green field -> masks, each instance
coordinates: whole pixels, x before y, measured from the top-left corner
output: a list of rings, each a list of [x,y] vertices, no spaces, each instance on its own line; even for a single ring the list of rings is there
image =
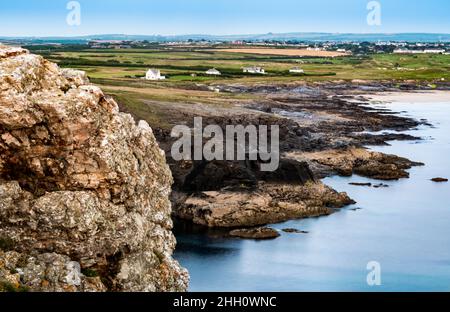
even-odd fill
[[[100,86],[108,94],[113,96],[121,106],[122,110],[132,113],[138,119],[145,119],[153,126],[161,128],[170,128],[170,122],[173,115],[173,105],[190,105],[198,103],[205,105],[219,105],[223,107],[236,101],[256,101],[260,95],[245,93],[239,94],[223,92],[219,93],[206,89],[205,85],[223,84],[286,83],[304,81],[310,82],[336,80],[340,81],[361,80],[412,80],[422,83],[432,84],[436,81],[450,81],[450,55],[433,55],[429,54],[411,55],[379,54],[358,57],[354,56],[334,58],[309,58],[233,53],[197,48],[167,48],[114,50],[110,49],[99,50],[89,49],[41,49],[32,47],[33,52],[38,53],[64,67],[76,68],[87,72],[91,81]],[[141,79],[149,68],[158,68],[168,79],[164,81],[148,81]],[[268,75],[250,75],[241,73],[244,66],[264,66]],[[221,71],[223,75],[219,77],[206,76],[204,71],[214,67]],[[294,65],[305,69],[305,75],[293,75],[288,72]]]
[[[198,48],[154,48],[156,49],[98,50],[91,49],[78,51],[42,51],[44,56],[64,67],[70,67],[85,70],[92,79],[121,80],[136,79],[143,76],[148,68],[159,68],[168,78],[165,84],[191,82],[214,83],[277,81],[291,81],[304,80],[308,81],[339,80],[351,80],[355,79],[368,80],[443,80],[448,81],[450,77],[450,55],[425,54],[415,55],[378,54],[359,57],[355,56],[334,58],[304,58],[283,56],[259,55],[239,53],[231,53]],[[264,66],[268,74],[266,76],[248,75],[242,73],[242,66]],[[210,68],[216,68],[222,72],[222,77],[214,77],[206,76],[204,72]],[[305,75],[297,75],[289,74],[288,70],[296,65],[305,70]]]

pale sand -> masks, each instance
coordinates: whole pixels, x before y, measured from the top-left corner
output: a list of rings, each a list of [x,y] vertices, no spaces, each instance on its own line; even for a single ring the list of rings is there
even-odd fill
[[[388,102],[414,103],[446,102],[450,103],[450,91],[417,91],[413,92],[393,92],[379,93],[366,95],[371,101]]]
[[[215,49],[214,51],[226,52],[233,53],[241,53],[256,54],[269,55],[292,56],[296,56],[331,57],[345,56],[349,56],[349,54],[340,52],[326,51],[311,51],[304,49],[285,49],[263,48],[237,48],[233,49]]]

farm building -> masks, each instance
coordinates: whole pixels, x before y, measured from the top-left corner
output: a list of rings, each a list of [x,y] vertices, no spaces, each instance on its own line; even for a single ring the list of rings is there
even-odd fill
[[[265,69],[261,67],[244,67],[243,70],[244,73],[259,74],[265,74]]]
[[[214,75],[218,76],[221,75],[221,72],[214,68],[212,69],[210,69],[206,71],[206,74],[209,75]]]
[[[161,76],[161,74],[160,70],[156,69],[149,69],[146,74],[146,80],[165,80],[166,78],[165,76]]]
[[[444,49],[428,49],[424,50],[424,53],[441,54],[442,54],[446,52],[446,50]]]
[[[294,73],[303,74],[304,72],[304,70],[298,67],[294,67],[289,70],[290,73]]]
[[[397,49],[393,51],[396,54],[442,54],[446,52],[446,50],[444,49],[433,49],[417,50],[401,49]]]

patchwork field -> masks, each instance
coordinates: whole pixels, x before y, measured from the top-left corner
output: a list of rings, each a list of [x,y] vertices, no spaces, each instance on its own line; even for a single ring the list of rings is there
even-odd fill
[[[262,54],[263,55],[278,55],[289,56],[310,57],[330,57],[349,56],[349,54],[340,52],[326,51],[318,51],[303,49],[284,49],[250,48],[238,48],[236,49],[227,49],[217,50],[215,51],[234,53]]]
[[[235,49],[227,50],[192,47],[156,47],[152,49],[124,49],[120,50],[108,49],[77,49],[69,47],[53,48],[32,47],[33,52],[38,53],[64,67],[78,68],[86,71],[92,79],[97,80],[101,84],[117,84],[148,85],[165,87],[180,84],[203,83],[207,84],[228,83],[286,82],[305,81],[346,80],[409,80],[446,81],[450,80],[450,55],[425,54],[415,55],[381,54],[361,56],[316,57],[308,57],[281,55],[259,54],[265,51],[279,50],[288,53],[290,49],[258,49],[259,53],[253,54],[245,53],[246,50],[257,50],[255,49]],[[140,79],[149,68],[157,68],[169,79],[161,82],[147,82]],[[249,66],[260,66],[265,68],[267,74],[263,76],[242,73],[242,68]],[[221,76],[215,77],[206,75],[205,71],[212,68],[216,68],[221,72]],[[305,74],[293,74],[288,71],[293,67],[300,67],[305,70]]]

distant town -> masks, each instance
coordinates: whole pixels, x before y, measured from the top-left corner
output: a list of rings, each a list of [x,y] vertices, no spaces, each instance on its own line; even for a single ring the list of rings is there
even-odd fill
[[[44,38],[33,37],[25,38],[0,38],[0,42],[7,44],[15,44],[24,46],[45,45],[55,47],[73,45],[83,49],[145,49],[159,47],[194,47],[198,48],[207,47],[219,48],[224,47],[260,47],[305,49],[319,51],[326,51],[347,53],[355,55],[362,55],[378,53],[391,53],[408,54],[431,53],[445,54],[450,52],[450,41],[447,35],[429,34],[369,34],[365,35],[351,34],[299,34],[272,34],[248,36],[248,39],[242,39],[246,36],[199,36],[193,35],[165,37],[159,36],[104,35],[81,37],[66,37]],[[279,39],[284,37],[289,39]]]
[[[313,43],[309,42],[291,41],[276,41],[272,40],[260,41],[248,41],[244,40],[230,41],[218,41],[196,40],[189,39],[184,41],[156,42],[151,42],[146,40],[140,41],[114,40],[93,40],[88,42],[89,48],[96,49],[128,49],[139,48],[144,49],[153,47],[156,45],[169,47],[174,46],[178,47],[183,46],[206,47],[212,47],[216,48],[232,46],[242,47],[246,46],[251,47],[271,47],[304,49],[318,51],[332,51],[346,53],[350,53],[354,55],[362,55],[372,53],[397,53],[404,54],[408,53],[412,54],[417,53],[435,53],[446,54],[450,53],[450,42],[422,43],[424,42],[393,42],[389,41],[369,42],[350,41],[346,42],[317,42]]]

